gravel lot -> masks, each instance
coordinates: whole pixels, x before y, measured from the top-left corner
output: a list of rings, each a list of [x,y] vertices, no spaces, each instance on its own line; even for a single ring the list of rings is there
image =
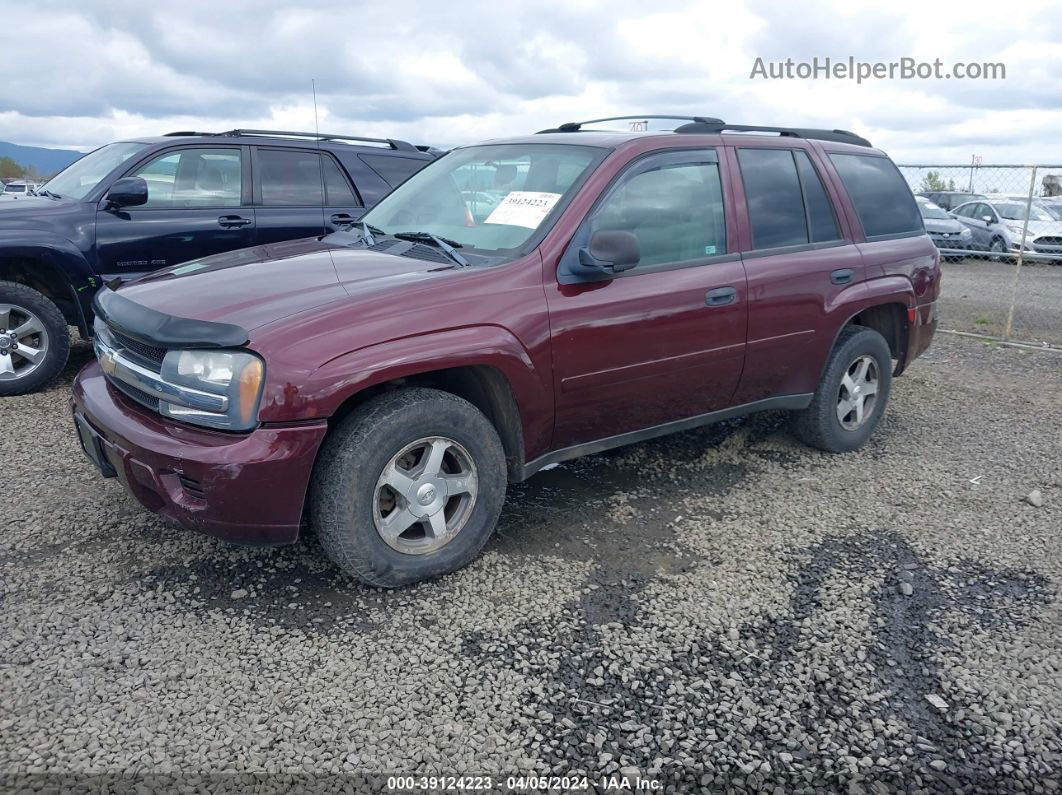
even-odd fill
[[[1000,337],[1004,331],[1013,289],[1015,270],[1013,264],[970,258],[956,263],[945,262],[941,301],[943,328]],[[1048,344],[1062,349],[1062,266],[1040,263],[1024,266],[1020,274],[1012,328],[1012,339],[1035,344]]]
[[[481,560],[458,574],[397,592],[373,591],[335,574],[312,539],[286,549],[239,548],[166,526],[92,471],[76,446],[65,403],[72,370],[90,355],[81,343],[63,382],[48,393],[0,401],[0,458],[6,468],[0,552],[0,789],[12,791],[59,784],[121,788],[136,773],[145,791],[180,785],[212,790],[301,786],[313,791],[380,788],[381,780],[352,784],[351,774],[416,773],[492,774],[497,785],[513,773],[640,774],[673,791],[1058,791],[1062,758],[1062,449],[1062,358],[944,336],[894,387],[892,408],[872,443],[858,454],[834,457],[802,449],[773,414],[642,444],[553,469],[510,491],[500,531]],[[1023,499],[1036,488],[1043,498],[1039,508]]]

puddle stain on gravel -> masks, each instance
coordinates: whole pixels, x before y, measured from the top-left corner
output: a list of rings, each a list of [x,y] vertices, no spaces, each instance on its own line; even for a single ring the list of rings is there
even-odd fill
[[[388,592],[372,589],[341,573],[327,560],[315,542],[301,541],[289,547],[259,550],[259,559],[236,558],[219,555],[182,564],[163,565],[132,578],[139,586],[172,592],[189,611],[230,611],[261,627],[278,627],[319,632],[337,631],[363,633],[375,629],[375,623],[366,617],[367,609],[378,609],[386,602]]]
[[[525,699],[525,719],[536,744],[527,750],[560,771],[612,772],[629,763],[671,787],[701,788],[822,786],[836,790],[848,777],[833,764],[846,756],[885,758],[889,765],[853,778],[903,792],[916,780],[927,791],[1007,791],[1006,770],[1014,770],[991,740],[992,733],[965,715],[973,712],[961,693],[945,690],[938,657],[953,646],[932,627],[937,621],[960,614],[984,632],[1011,632],[1054,597],[1047,579],[1035,572],[991,569],[969,561],[939,571],[928,566],[898,533],[830,538],[808,549],[809,559],[787,576],[794,590],[785,615],[738,626],[734,635],[702,639],[691,646],[651,654],[662,661],[645,669],[605,651],[601,626],[610,622],[641,630],[637,596],[646,579],[635,576],[601,587],[601,570],[592,575],[589,591],[548,624],[529,622],[502,638],[474,632],[465,637],[465,651],[498,666],[512,667],[539,683]],[[884,579],[869,595],[870,630],[874,638],[851,659],[834,657],[808,673],[814,663],[803,654],[814,649],[815,617],[824,609],[823,586],[837,577]],[[783,692],[796,688],[795,709],[779,721],[770,711]],[[925,696],[945,694],[949,709],[941,714]],[[698,760],[722,757],[733,759],[706,769]],[[871,738],[860,737],[855,724],[876,726]],[[840,736],[845,748],[827,748],[825,741]],[[946,770],[937,770],[929,761],[947,759]],[[1051,771],[1034,771],[1030,786]],[[1009,725],[1004,744],[1015,739]]]

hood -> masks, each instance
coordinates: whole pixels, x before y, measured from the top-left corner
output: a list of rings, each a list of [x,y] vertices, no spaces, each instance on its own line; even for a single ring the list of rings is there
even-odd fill
[[[41,227],[44,219],[71,212],[82,212],[83,207],[81,202],[71,199],[56,199],[48,197],[29,196],[13,200],[6,200],[0,201],[0,229],[13,228]]]
[[[118,288],[122,296],[156,311],[179,317],[234,324],[251,331],[265,324],[355,296],[362,298],[374,293],[398,289],[409,284],[439,277],[444,272],[455,270],[452,266],[416,258],[331,245],[317,237],[238,250],[193,261],[161,270]]]
[[[938,219],[924,218],[924,224],[927,232],[934,233],[955,233],[960,232],[966,227],[955,219]]]
[[[1062,236],[1062,222],[1054,221],[1036,221],[1030,220],[1028,224],[1028,236],[1032,238],[1043,235],[1058,236]],[[1023,222],[1019,220],[1007,220],[1008,225],[1013,224],[1020,229]]]

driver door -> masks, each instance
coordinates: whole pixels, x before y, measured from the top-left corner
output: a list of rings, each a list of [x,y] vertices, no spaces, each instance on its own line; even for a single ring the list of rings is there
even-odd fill
[[[132,168],[122,176],[141,176],[148,185],[148,201],[142,206],[112,208],[102,199],[97,209],[96,236],[97,269],[104,279],[119,276],[128,279],[140,274],[213,254],[249,246],[254,243],[255,211],[251,206],[246,147],[214,147],[192,146],[170,150]]]
[[[552,338],[556,416],[554,447],[562,448],[700,415],[729,406],[741,374],[745,353],[748,306],[745,272],[739,255],[728,251],[730,212],[724,212],[723,165],[714,149],[653,154],[635,161],[613,185],[585,220],[562,258],[575,257],[595,230],[629,230],[638,240],[641,260],[635,267],[604,281],[565,285],[550,277],[546,286]]]

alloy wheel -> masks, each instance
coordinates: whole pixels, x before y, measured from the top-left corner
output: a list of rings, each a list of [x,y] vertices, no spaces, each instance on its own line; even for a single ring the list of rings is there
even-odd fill
[[[24,378],[39,368],[47,357],[49,345],[49,336],[44,324],[38,316],[23,307],[12,304],[0,304],[0,381],[11,381]]]
[[[847,369],[841,381],[836,410],[838,421],[845,430],[854,431],[864,424],[872,416],[877,397],[879,377],[877,361],[867,354],[857,358]]]
[[[374,500],[374,522],[380,537],[392,548],[405,554],[422,555],[437,551],[455,538],[467,522],[475,505],[478,489],[476,465],[467,450],[454,440],[444,437],[434,436],[419,439],[395,454],[384,468],[376,484]]]

